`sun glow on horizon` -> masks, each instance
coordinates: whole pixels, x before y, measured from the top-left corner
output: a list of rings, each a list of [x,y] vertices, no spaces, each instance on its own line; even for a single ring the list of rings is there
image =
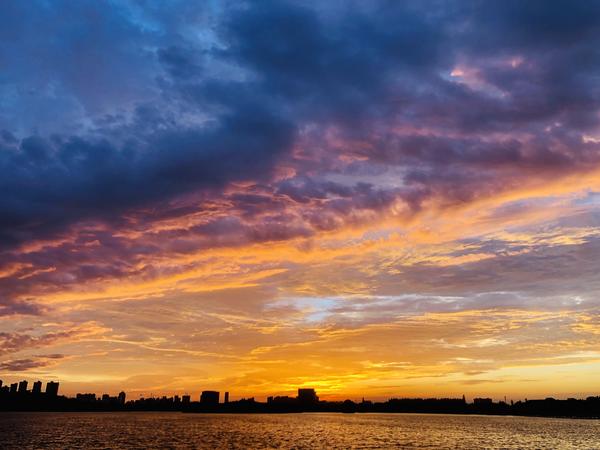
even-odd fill
[[[568,20],[556,16],[562,8],[510,7],[503,2],[438,5],[434,14],[421,2],[376,2],[353,9],[337,2],[217,2],[211,7],[167,3],[145,7],[121,3],[55,3],[0,5],[6,35],[18,37],[10,46],[0,44],[0,61],[5,62],[0,87],[0,379],[6,384],[24,379],[59,380],[63,393],[125,391],[135,396],[195,394],[207,389],[230,392],[233,398],[293,395],[299,387],[312,387],[324,399],[452,396],[512,398],[588,396],[600,394],[600,100],[597,57],[600,11],[587,1],[570,3]]]

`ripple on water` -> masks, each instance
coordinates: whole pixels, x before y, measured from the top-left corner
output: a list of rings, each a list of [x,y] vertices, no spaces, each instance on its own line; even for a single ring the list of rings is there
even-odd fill
[[[38,449],[42,448],[79,449],[145,449],[149,448],[196,449],[312,449],[316,448],[339,449],[356,448],[364,449],[387,448],[444,449],[600,449],[600,421],[514,417],[400,414],[339,414],[335,413],[268,415],[216,415],[142,412],[138,413],[0,413],[0,449]]]

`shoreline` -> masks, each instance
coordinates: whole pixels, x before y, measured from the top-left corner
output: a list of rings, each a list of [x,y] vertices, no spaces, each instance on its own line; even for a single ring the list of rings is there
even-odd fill
[[[457,416],[490,417],[532,418],[549,419],[580,420],[600,420],[600,416],[572,416],[550,415],[537,415],[495,414],[460,412],[403,412],[381,411],[358,411],[354,412],[334,411],[279,411],[275,412],[261,411],[251,412],[229,411],[188,411],[166,410],[0,410],[0,414],[5,413],[18,414],[27,414],[31,413],[40,414],[106,414],[121,413],[125,414],[146,413],[150,414],[159,413],[194,415],[231,416],[237,415],[250,416],[257,416],[262,415],[266,416],[285,415],[328,415],[332,414],[339,415],[398,415],[431,416]]]

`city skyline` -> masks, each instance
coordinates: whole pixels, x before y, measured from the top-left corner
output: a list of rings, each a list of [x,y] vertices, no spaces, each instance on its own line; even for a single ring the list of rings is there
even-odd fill
[[[229,392],[225,392],[222,398],[219,391],[203,390],[196,401],[189,395],[159,396],[146,398],[130,399],[123,390],[116,397],[105,393],[101,396],[91,393],[79,393],[74,397],[58,396],[58,383],[48,382],[46,391],[42,394],[40,381],[34,383],[34,389],[27,391],[27,380],[2,387],[0,382],[0,411],[75,412],[123,412],[158,411],[163,412],[244,414],[327,413],[390,413],[499,415],[598,419],[600,415],[600,396],[590,396],[584,399],[570,398],[561,400],[551,397],[541,399],[509,400],[505,398],[497,402],[488,397],[475,397],[471,402],[465,397],[423,397],[417,398],[393,397],[380,402],[363,398],[357,401],[349,399],[335,401],[321,399],[314,388],[298,388],[296,396],[269,396],[264,403],[253,397],[230,400]]]
[[[315,388],[324,399],[484,395],[497,399],[595,397],[600,388],[600,6],[598,1],[284,1],[51,1],[3,1],[0,10],[0,380],[58,380],[65,395],[127,391],[128,395],[181,395],[194,386],[242,397],[293,394],[299,386]]]

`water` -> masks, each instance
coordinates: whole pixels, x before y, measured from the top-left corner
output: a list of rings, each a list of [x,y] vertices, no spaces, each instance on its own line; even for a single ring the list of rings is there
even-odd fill
[[[0,413],[0,449],[80,448],[91,449],[235,449],[239,448],[262,449],[311,449],[316,448],[337,449],[360,448],[464,449],[600,449],[600,420],[581,420],[511,417],[402,414],[350,414],[328,413],[273,415],[214,415],[166,413]]]

